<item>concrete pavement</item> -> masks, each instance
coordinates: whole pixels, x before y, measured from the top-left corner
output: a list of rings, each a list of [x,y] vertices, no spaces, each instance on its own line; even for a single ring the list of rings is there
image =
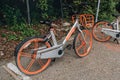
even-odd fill
[[[101,43],[102,42],[98,42],[94,40],[93,41],[93,47],[89,55],[83,58],[81,58],[77,57],[73,50],[66,50],[64,56],[62,58],[56,59],[56,61],[51,63],[46,70],[41,73],[40,73],[36,75],[30,76],[32,79],[33,80],[120,80],[120,44],[118,45],[115,43],[110,41]],[[10,74],[8,74],[1,66],[0,68],[0,80],[14,80]],[[13,62],[14,64],[14,61]]]

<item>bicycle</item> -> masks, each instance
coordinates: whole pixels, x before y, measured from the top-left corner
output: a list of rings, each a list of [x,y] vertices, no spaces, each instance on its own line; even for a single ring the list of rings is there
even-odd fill
[[[119,22],[118,18],[120,15],[120,14],[113,14],[112,16],[116,17],[116,21],[115,21],[111,23],[110,23],[106,21],[100,21],[95,24],[92,31],[93,36],[97,41],[104,42],[110,40],[112,38],[114,38],[114,41],[118,41],[116,42],[119,43],[118,39],[120,39],[120,33],[119,26]]]
[[[41,21],[42,24],[45,24],[50,26],[49,32],[46,36],[42,37],[38,36],[34,37],[30,37],[24,40],[19,44],[17,46],[15,50],[15,58],[16,64],[19,70],[24,73],[28,75],[30,75],[37,74],[41,72],[47,68],[53,59],[59,58],[63,56],[65,48],[66,48],[66,43],[70,38],[73,33],[77,30],[78,32],[73,41],[73,48],[77,56],[82,57],[84,57],[88,55],[92,47],[92,33],[88,31],[90,30],[85,29],[81,29],[81,24],[79,24],[79,20],[76,14],[76,20],[72,27],[65,38],[61,44],[58,44],[54,33],[54,29],[53,25],[56,25],[51,22],[53,21]],[[52,40],[52,44],[51,42]]]

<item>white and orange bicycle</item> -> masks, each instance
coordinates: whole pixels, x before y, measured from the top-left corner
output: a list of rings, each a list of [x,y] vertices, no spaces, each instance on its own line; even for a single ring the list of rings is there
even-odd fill
[[[80,23],[79,22],[78,16],[76,14],[76,19],[74,24],[69,32],[61,44],[58,44],[56,40],[56,38],[54,34],[54,29],[52,25],[54,24],[51,22],[46,21],[42,21],[40,22],[49,25],[50,25],[50,29],[48,34],[44,37],[36,36],[38,37],[30,37],[24,40],[19,44],[17,46],[15,50],[15,59],[17,66],[21,72],[26,73],[24,74],[31,75],[36,74],[41,72],[47,68],[53,59],[62,57],[64,55],[64,51],[67,45],[65,45],[66,43],[70,38],[73,33],[77,30],[78,32],[74,39],[73,44],[73,48],[77,56],[82,57],[84,57],[89,54],[90,51],[92,47],[92,35],[90,31],[89,33],[89,30],[81,28],[82,27]],[[52,42],[54,44],[51,44],[51,40]]]
[[[119,23],[119,19],[118,19],[120,16],[120,14],[113,14],[112,16],[116,17],[116,20],[111,23],[106,21],[100,21],[95,24],[92,31],[93,36],[97,41],[104,42],[110,40],[111,38],[115,38],[114,39],[115,42],[116,40],[119,45],[119,40],[117,39],[120,39],[120,30],[119,26],[120,28]]]

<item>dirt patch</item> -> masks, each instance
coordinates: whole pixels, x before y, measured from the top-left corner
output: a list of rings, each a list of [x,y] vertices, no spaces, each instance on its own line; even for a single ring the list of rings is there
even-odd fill
[[[17,45],[19,41],[13,41],[15,40],[7,41],[9,40],[5,37],[2,37],[3,32],[5,35],[6,33],[6,37],[8,34],[15,33],[10,31],[9,31],[5,29],[1,29],[0,32],[0,60],[8,58],[11,58],[13,55],[15,46]]]

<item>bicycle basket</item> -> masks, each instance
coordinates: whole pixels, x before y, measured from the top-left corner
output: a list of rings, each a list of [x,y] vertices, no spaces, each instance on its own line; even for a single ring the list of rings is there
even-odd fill
[[[91,14],[80,14],[79,17],[80,20],[79,20],[82,26],[89,28],[92,28],[94,25],[94,16]],[[75,20],[75,15],[73,15],[72,17],[72,21],[74,24]]]

